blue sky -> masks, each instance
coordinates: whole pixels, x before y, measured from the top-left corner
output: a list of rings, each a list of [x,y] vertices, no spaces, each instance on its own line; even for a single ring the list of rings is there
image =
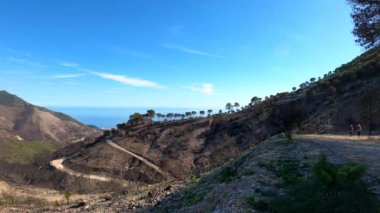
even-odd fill
[[[361,53],[362,49],[354,43],[354,38],[351,33],[353,26],[350,16],[350,8],[344,0],[294,0],[290,1],[244,0],[95,0],[88,1],[80,0],[0,0],[0,89],[4,89],[19,96],[36,105],[49,106],[175,107],[216,108],[224,108],[226,102],[239,102],[243,105],[248,103],[251,97],[258,96],[262,97],[279,92],[287,91],[312,77],[318,77],[349,61]]]

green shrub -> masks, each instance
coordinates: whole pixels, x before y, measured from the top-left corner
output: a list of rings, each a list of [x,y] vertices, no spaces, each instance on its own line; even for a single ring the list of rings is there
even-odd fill
[[[70,200],[71,194],[72,196],[71,192],[67,191],[66,191],[62,193],[64,194],[63,195],[66,200],[66,204],[68,205]]]
[[[206,193],[202,192],[203,193],[193,194],[192,196],[188,196],[185,200],[186,206],[191,206],[196,204],[200,202],[205,199]]]
[[[299,161],[293,159],[288,157],[287,157],[278,161],[279,167],[278,171],[276,171],[276,175],[282,178],[284,182],[284,183],[288,185],[298,181],[299,173],[298,171]]]
[[[11,205],[12,206],[16,206],[18,202],[16,198],[14,197],[10,197],[8,202],[10,206]]]
[[[229,167],[226,167],[221,171],[220,176],[220,181],[223,182],[228,183],[237,178],[237,174],[238,176],[236,169],[234,169],[228,166]]]
[[[291,185],[289,187],[287,195],[276,200],[271,204],[271,211],[276,212],[358,212],[374,213],[380,211],[378,201],[368,189],[361,179],[365,173],[366,169],[362,166],[357,164],[347,164],[336,166],[328,162],[325,156],[323,154],[315,165],[314,164],[312,177],[306,180],[299,180]]]
[[[274,170],[275,166],[274,161],[259,161],[258,164],[258,166],[265,168],[269,170]]]
[[[285,184],[288,185],[298,180],[299,173],[298,170],[299,161],[298,161],[287,156],[284,156],[284,157],[276,161],[262,161],[258,162],[259,166],[267,169],[272,171],[277,175],[275,176],[281,177]]]
[[[249,195],[246,199],[246,202],[253,208],[259,210],[264,211],[268,210],[269,202],[265,200],[261,199],[257,199],[254,195],[250,196]]]

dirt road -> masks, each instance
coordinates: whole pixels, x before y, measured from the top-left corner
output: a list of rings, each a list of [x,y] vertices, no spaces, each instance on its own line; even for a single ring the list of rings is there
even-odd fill
[[[300,137],[307,143],[304,145],[309,145],[313,149],[319,149],[338,161],[347,162],[354,162],[363,164],[368,167],[368,171],[375,174],[376,172],[380,177],[380,141],[378,141],[379,136],[368,138],[367,136],[359,139],[353,136],[352,137],[336,135],[304,135]]]
[[[49,164],[58,170],[68,174],[72,176],[79,177],[87,178],[88,179],[100,181],[107,182],[112,181],[112,178],[103,176],[87,174],[85,174],[78,172],[72,170],[64,166],[63,163],[65,160],[65,158],[59,158],[61,159],[52,160]]]
[[[108,140],[105,142],[113,148],[117,149],[130,155],[136,158],[141,161],[145,164],[159,173],[164,177],[167,179],[171,179],[172,178],[169,173],[163,170],[158,166],[153,163],[147,159],[137,154],[122,147],[110,140]]]

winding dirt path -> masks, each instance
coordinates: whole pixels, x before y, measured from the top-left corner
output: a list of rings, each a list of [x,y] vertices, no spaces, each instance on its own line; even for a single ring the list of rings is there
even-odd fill
[[[167,179],[172,179],[171,175],[167,172],[163,170],[158,166],[153,163],[149,160],[137,154],[122,147],[110,140],[106,140],[106,143],[113,148],[126,153],[136,158],[141,161],[145,164],[159,173],[164,177]]]
[[[54,167],[56,169],[69,175],[76,177],[80,177],[85,178],[91,180],[93,180],[105,182],[116,182],[122,185],[123,186],[130,186],[133,181],[127,181],[101,175],[90,174],[86,174],[72,170],[63,165],[63,164],[66,159],[67,158],[59,158],[61,159],[57,159],[50,161],[50,165]],[[141,161],[145,164],[159,173],[168,180],[172,180],[173,179],[171,175],[167,172],[163,170],[158,166],[153,163],[147,159],[137,154],[122,147],[110,140],[106,140],[106,144],[112,147],[113,148],[128,154],[136,158]]]
[[[105,182],[109,182],[113,180],[112,178],[104,176],[88,174],[84,174],[70,169],[64,166],[63,163],[66,159],[67,158],[59,158],[61,159],[52,160],[49,164],[58,170],[68,174],[72,176],[79,177],[88,178],[86,179],[101,181]]]
[[[135,184],[137,187],[139,183],[133,181],[129,181],[112,177],[105,176],[101,175],[87,174],[75,171],[68,168],[63,165],[63,162],[67,159],[65,158],[59,158],[61,159],[52,160],[50,163],[51,167],[52,166],[56,169],[69,175],[76,177],[80,177],[85,178],[91,180],[106,182],[115,182],[119,184],[124,187],[131,187]]]

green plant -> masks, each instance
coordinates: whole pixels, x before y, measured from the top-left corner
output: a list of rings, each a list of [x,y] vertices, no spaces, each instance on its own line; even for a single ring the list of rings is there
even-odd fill
[[[297,181],[299,174],[298,170],[298,166],[299,162],[298,161],[287,156],[285,156],[275,161],[259,161],[258,164],[261,167],[265,168],[274,172],[277,176],[282,178],[285,184],[290,184],[296,181]]]
[[[258,164],[258,166],[265,168],[269,170],[274,170],[275,166],[275,162],[273,161],[259,161]]]
[[[223,182],[228,183],[235,179],[237,176],[238,175],[236,169],[234,169],[232,168],[228,166],[226,167],[221,171],[220,176],[220,181]]]
[[[58,200],[55,200],[54,203],[55,208],[56,207],[60,206],[60,204]]]
[[[288,185],[293,183],[297,181],[299,176],[298,167],[299,162],[298,161],[288,157],[286,157],[284,158],[279,160],[277,163],[279,167],[279,169],[275,172],[277,176],[281,177],[283,179],[284,183]]]
[[[8,203],[10,204],[8,205],[14,206],[18,204],[16,203],[18,203],[16,198],[14,197],[10,197]]]
[[[63,191],[63,194],[66,200],[66,203],[68,206],[70,198],[71,197],[71,193],[69,191],[65,191],[64,193]]]
[[[305,180],[299,179],[288,186],[288,192],[286,196],[276,199],[270,206],[270,210],[273,212],[364,212],[368,213],[380,211],[378,202],[374,195],[369,192],[366,186],[361,179],[365,172],[365,167],[357,164],[353,164],[333,165],[327,161],[326,156],[322,155],[317,163],[313,167],[312,177]]]
[[[268,210],[269,202],[265,200],[261,199],[258,199],[253,195],[246,197],[246,202],[253,208],[259,210],[264,211]]]
[[[205,192],[202,192],[197,194],[197,193],[186,197],[185,202],[187,206],[191,206],[196,204],[200,202],[205,198],[206,194]]]
[[[248,176],[253,175],[257,172],[254,170],[249,168],[245,168],[243,171],[243,175],[247,175]]]

